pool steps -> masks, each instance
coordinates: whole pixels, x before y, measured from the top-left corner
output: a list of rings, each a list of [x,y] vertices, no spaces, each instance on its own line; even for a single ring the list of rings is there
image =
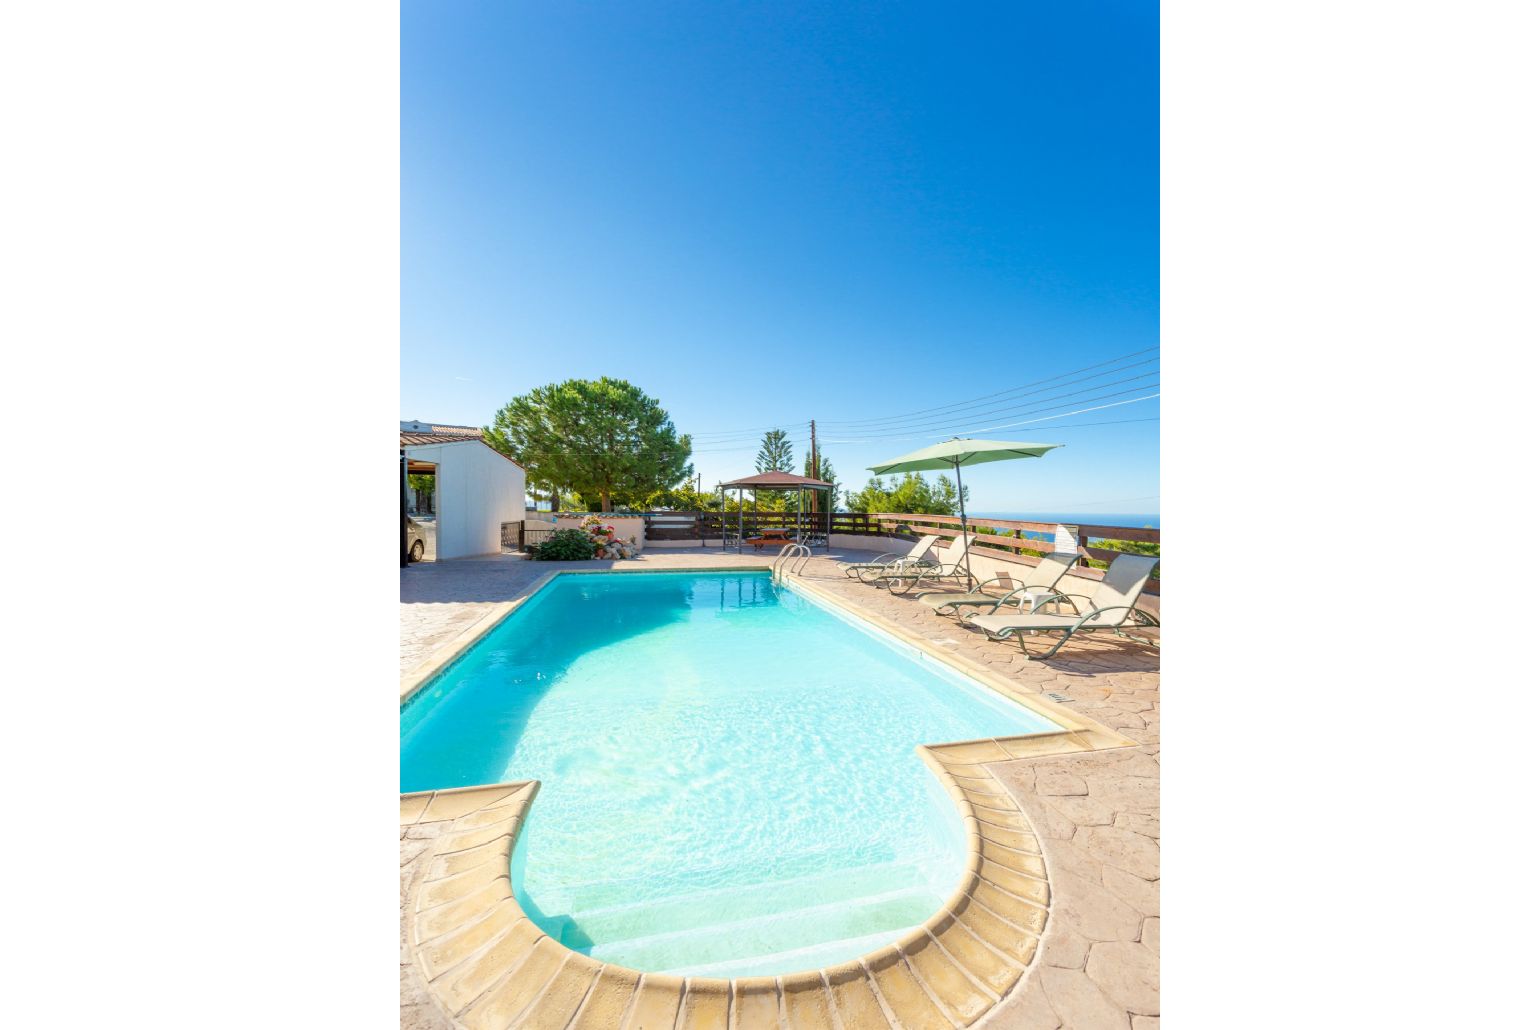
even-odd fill
[[[914,927],[907,926],[892,930],[885,930],[862,937],[842,939],[746,959],[737,959],[688,967],[669,971],[674,975],[701,978],[734,978],[752,974],[752,970],[768,965],[791,970],[812,970],[841,963],[852,953],[861,954],[876,950],[891,943]]]
[[[812,907],[836,901],[921,886],[929,882],[925,869],[915,862],[890,862],[815,873],[779,881],[698,891],[652,899],[633,900],[618,904],[595,904],[591,901],[570,913],[570,917],[591,940],[606,941],[629,939],[643,931],[652,934],[683,930],[720,921],[727,910],[744,919],[795,908]],[[624,897],[637,898],[634,884]],[[614,897],[607,889],[603,895]]]
[[[891,942],[905,929],[923,923],[936,909],[938,900],[933,891],[922,887],[911,887],[873,895],[786,910],[749,918],[613,941],[594,946],[588,953],[595,959],[636,968],[659,968],[688,941],[690,954],[701,956],[705,964],[730,960],[742,968],[784,952],[878,935]]]

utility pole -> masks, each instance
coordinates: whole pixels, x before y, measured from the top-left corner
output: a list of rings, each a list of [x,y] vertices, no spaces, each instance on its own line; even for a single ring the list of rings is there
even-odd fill
[[[820,479],[820,466],[818,456],[816,432],[816,420],[810,419],[811,451],[811,478]],[[818,491],[813,490],[812,510],[815,515],[818,511],[817,498]]]

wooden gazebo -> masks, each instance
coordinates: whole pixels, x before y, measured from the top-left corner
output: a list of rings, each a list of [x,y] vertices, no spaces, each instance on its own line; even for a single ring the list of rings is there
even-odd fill
[[[723,551],[727,550],[727,521],[725,517],[725,495],[727,490],[736,488],[739,493],[737,552],[742,553],[743,537],[743,494],[745,490],[753,491],[758,516],[758,489],[798,491],[798,513],[796,541],[800,543],[803,538],[802,516],[804,512],[804,500],[808,492],[824,491],[830,495],[825,506],[826,524],[822,537],[825,550],[829,549],[829,537],[832,531],[833,495],[835,484],[812,478],[779,471],[770,471],[719,484],[723,515],[722,524]]]

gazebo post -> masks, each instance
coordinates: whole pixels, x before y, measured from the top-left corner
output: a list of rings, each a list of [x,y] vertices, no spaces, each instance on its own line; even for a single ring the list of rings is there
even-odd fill
[[[832,518],[834,503],[832,485],[828,490],[826,521],[825,548],[827,554],[832,546]]]
[[[737,553],[742,554],[743,526],[743,486],[739,487],[740,502],[738,516],[738,534]]]

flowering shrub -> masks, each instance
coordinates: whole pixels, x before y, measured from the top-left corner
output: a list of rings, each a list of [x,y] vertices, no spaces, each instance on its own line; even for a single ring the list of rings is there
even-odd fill
[[[594,545],[589,534],[579,529],[562,529],[555,532],[545,541],[535,546],[533,556],[536,560],[549,561],[570,561],[590,559],[594,557]]]
[[[630,558],[634,552],[631,546],[615,541],[615,527],[606,523],[597,515],[587,515],[580,521],[581,530],[586,532],[591,542],[593,552],[592,556],[596,558]]]

